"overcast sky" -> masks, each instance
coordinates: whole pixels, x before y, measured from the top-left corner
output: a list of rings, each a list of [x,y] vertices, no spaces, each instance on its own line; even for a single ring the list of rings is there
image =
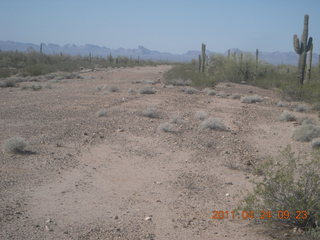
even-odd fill
[[[258,48],[262,51],[293,51],[293,34],[301,35],[303,26],[303,14],[310,14],[309,33],[314,39],[314,50],[319,53],[320,35],[320,0],[0,0],[0,40],[8,40],[33,43],[56,43],[62,45],[69,43],[80,45],[89,43],[112,48],[136,48],[139,44],[151,49],[176,53],[182,53],[188,50],[199,49],[202,42],[206,43],[208,48],[213,51],[222,52],[230,48],[238,48],[248,51],[252,51]]]

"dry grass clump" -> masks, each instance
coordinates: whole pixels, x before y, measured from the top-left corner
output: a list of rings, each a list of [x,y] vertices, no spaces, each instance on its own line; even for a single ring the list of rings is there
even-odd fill
[[[302,104],[298,104],[294,109],[295,111],[300,112],[308,112],[309,111],[309,107],[305,106],[307,105]]]
[[[174,125],[170,123],[166,122],[167,123],[163,123],[159,125],[158,130],[165,132],[174,132]]]
[[[39,83],[35,83],[31,85],[30,88],[31,89],[34,91],[38,91],[42,89],[42,85],[38,84]]]
[[[198,120],[203,120],[207,118],[208,117],[208,113],[203,111],[197,111],[195,114],[195,118]]]
[[[201,128],[204,129],[208,129],[222,131],[226,131],[227,129],[227,127],[223,124],[221,119],[217,118],[215,118],[211,117],[203,121],[200,125]]]
[[[251,103],[262,102],[263,100],[263,98],[261,96],[257,95],[252,95],[250,96],[246,96],[241,98],[241,102],[244,103]]]
[[[105,109],[100,109],[97,113],[96,111],[96,116],[99,117],[106,117],[107,115],[107,110]]]
[[[308,142],[315,138],[316,138],[320,137],[320,127],[312,124],[305,124],[296,128],[293,133],[293,136],[292,136],[294,140],[304,142]]]
[[[280,101],[276,104],[278,107],[287,107],[290,105],[286,102]]]
[[[151,118],[159,118],[159,114],[157,110],[153,107],[149,107],[145,109],[142,113],[143,116]]]
[[[108,89],[109,92],[119,92],[119,88],[115,86],[110,86]]]
[[[285,111],[280,115],[279,120],[282,121],[287,121],[285,122],[292,121],[296,121],[297,119],[295,116],[287,111]]]
[[[5,141],[3,145],[3,149],[5,152],[12,153],[23,153],[27,150],[25,150],[28,144],[24,138],[17,136],[15,136]]]
[[[187,94],[194,94],[198,92],[198,90],[194,88],[190,87],[186,88],[182,91],[185,92]]]
[[[144,87],[142,88],[141,88],[139,92],[141,93],[139,94],[155,94],[156,92],[156,90],[150,87]]]

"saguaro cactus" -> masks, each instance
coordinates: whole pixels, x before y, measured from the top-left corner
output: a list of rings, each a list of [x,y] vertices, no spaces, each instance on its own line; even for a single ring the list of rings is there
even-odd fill
[[[312,68],[312,61],[313,55],[312,57],[313,53],[313,43],[310,48],[309,55],[309,60],[308,69],[308,73],[307,78],[309,82],[311,80]]]
[[[41,43],[40,46],[40,54],[44,53],[43,52],[43,43]]]
[[[203,74],[205,70],[206,58],[206,45],[202,43],[202,47],[201,62],[201,71]]]
[[[229,48],[228,50],[228,59],[230,59],[231,54],[231,50]]]
[[[304,19],[304,26],[302,35],[300,41],[296,34],[294,36],[294,48],[295,52],[299,55],[298,74],[298,80],[301,85],[303,85],[305,76],[306,60],[307,56],[307,52],[310,51],[312,44],[312,38],[311,36],[308,40],[308,28],[309,16],[305,14]]]
[[[199,69],[199,74],[201,71],[201,61],[202,63],[201,59],[201,55],[198,56],[199,67],[198,65]]]
[[[255,67],[256,77],[258,73],[259,56],[259,51],[260,50],[256,49],[256,65]]]

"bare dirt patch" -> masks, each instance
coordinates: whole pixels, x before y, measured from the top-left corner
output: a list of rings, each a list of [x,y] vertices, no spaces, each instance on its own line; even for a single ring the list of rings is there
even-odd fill
[[[83,78],[52,83],[52,89],[44,88],[38,91],[23,91],[18,88],[0,88],[0,139],[1,143],[14,136],[21,136],[27,140],[30,148],[35,154],[22,155],[0,152],[0,239],[221,239],[260,240],[272,239],[268,231],[248,220],[211,220],[211,210],[231,211],[235,208],[246,190],[251,188],[251,169],[269,155],[275,155],[289,143],[295,151],[302,152],[310,151],[312,145],[293,141],[291,137],[297,122],[280,122],[279,117],[283,109],[276,106],[280,96],[271,91],[243,85],[232,84],[230,88],[222,83],[217,86],[217,91],[233,94],[249,95],[256,94],[263,98],[262,102],[247,104],[231,97],[208,96],[205,92],[186,94],[181,91],[184,87],[176,86],[169,89],[162,84],[163,73],[171,66],[160,66],[105,70],[82,73]],[[198,111],[205,111],[209,117],[222,119],[227,131],[218,131],[200,128],[201,121],[194,117]],[[179,116],[179,124],[174,123],[174,132],[157,131],[160,124],[171,121],[172,116]],[[154,107],[160,113],[158,118],[145,118],[141,113],[149,107]],[[139,90],[146,87],[156,90],[155,94],[139,94]],[[317,117],[312,112],[296,113],[298,117]],[[96,113],[103,108],[108,113],[103,117],[97,117]],[[107,91],[111,86],[116,86],[118,91]],[[133,90],[138,94],[130,94],[127,90]]]

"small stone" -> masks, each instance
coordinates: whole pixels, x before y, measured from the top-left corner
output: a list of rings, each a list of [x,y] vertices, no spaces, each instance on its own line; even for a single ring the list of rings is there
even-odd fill
[[[152,216],[147,216],[149,217],[145,217],[145,221],[152,221]]]
[[[116,215],[114,218],[115,219],[116,219],[120,218]]]
[[[228,197],[231,195],[228,193],[226,193],[225,196]]]
[[[124,129],[117,129],[117,132],[124,132]]]

